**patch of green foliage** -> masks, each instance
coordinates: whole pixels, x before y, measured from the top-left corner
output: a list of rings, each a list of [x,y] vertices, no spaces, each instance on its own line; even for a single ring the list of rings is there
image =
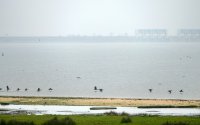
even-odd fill
[[[130,117],[126,116],[127,117],[122,117],[121,122],[122,123],[131,123],[132,121]]]
[[[110,116],[118,116],[119,114],[117,112],[111,111],[109,112],[104,113],[105,115]]]
[[[162,124],[163,125],[189,125],[189,123],[187,122],[168,122],[168,121]]]
[[[104,115],[111,116],[129,116],[129,114],[125,112],[119,113],[112,111],[104,113]]]
[[[1,120],[0,118],[0,125],[35,125],[34,122],[18,121],[16,120],[10,120],[6,122],[5,120]]]
[[[43,123],[43,125],[76,125],[76,123],[69,117],[64,118],[59,120],[57,117],[55,117]]]

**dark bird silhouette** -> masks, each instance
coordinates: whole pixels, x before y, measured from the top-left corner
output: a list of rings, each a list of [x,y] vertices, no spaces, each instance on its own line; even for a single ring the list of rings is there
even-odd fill
[[[27,87],[26,89],[25,87],[25,91],[28,91]]]
[[[4,53],[2,51],[2,56],[4,56]]]
[[[0,88],[0,92],[2,89],[3,88]]]
[[[9,86],[6,86],[7,91],[11,90],[10,89]]]
[[[38,87],[37,92],[40,92],[42,90],[39,88]]]
[[[183,93],[183,90],[182,89],[178,92]]]
[[[97,88],[98,87],[94,86],[94,90],[97,90]]]
[[[152,89],[149,89],[150,94],[152,91]]]
[[[18,87],[16,91],[20,91],[20,87],[19,89]]]
[[[82,77],[77,77],[75,78],[80,79]]]
[[[50,88],[47,90],[51,91],[54,89]]]
[[[169,94],[173,93],[172,92],[172,90],[168,90]]]
[[[99,89],[100,92],[103,92],[103,89]]]

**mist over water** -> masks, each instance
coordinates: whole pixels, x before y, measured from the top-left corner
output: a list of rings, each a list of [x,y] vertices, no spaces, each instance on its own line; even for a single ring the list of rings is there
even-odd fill
[[[167,42],[145,42],[141,43],[137,42],[110,42],[106,43],[94,42],[60,42],[56,41],[54,42],[0,42],[0,89],[0,95],[8,95],[39,96],[51,96],[74,97],[115,97],[138,98],[154,98],[187,99],[200,99],[200,76],[200,43],[196,42]],[[94,85],[98,88],[102,88],[104,92],[94,91]],[[11,90],[7,92],[6,88],[7,84]],[[37,88],[41,88],[41,92],[37,92]],[[172,94],[168,94],[168,90],[172,90]],[[179,92],[182,88],[183,92],[182,94]],[[51,92],[47,89],[53,88]],[[18,87],[21,91],[16,91]],[[28,91],[23,90],[28,87]],[[153,89],[150,94],[149,89]]]

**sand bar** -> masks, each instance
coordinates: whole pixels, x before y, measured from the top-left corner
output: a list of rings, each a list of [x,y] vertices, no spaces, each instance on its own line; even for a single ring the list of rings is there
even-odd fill
[[[0,103],[22,104],[29,105],[59,105],[78,106],[121,106],[128,107],[149,106],[195,106],[200,107],[200,100],[188,100],[170,99],[142,99],[122,98],[88,98],[72,97],[74,98],[68,97],[25,97],[19,96],[21,97],[15,96],[0,96]]]

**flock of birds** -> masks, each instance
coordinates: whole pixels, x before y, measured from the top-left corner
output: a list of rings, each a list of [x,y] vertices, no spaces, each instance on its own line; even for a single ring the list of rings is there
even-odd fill
[[[103,89],[102,88],[98,89],[97,86],[94,86],[94,90],[95,92],[100,91],[98,92],[103,92]],[[10,87],[8,86],[6,86],[6,90],[9,91],[10,89]],[[37,90],[35,91],[40,92],[41,90],[41,88],[37,88]],[[182,88],[181,90],[178,91],[182,94],[184,92]],[[153,91],[153,89],[148,89],[151,94]],[[173,90],[168,90],[168,93],[171,94]],[[18,88],[17,87],[16,91],[20,91],[22,89]],[[47,89],[50,91],[53,91],[53,89],[51,88]],[[24,91],[28,91],[28,88],[25,88]],[[4,88],[0,88],[0,91],[4,90],[2,89]]]
[[[184,92],[182,88],[180,91],[179,89],[179,93],[182,94]],[[173,90],[168,90],[168,93],[171,94]],[[154,89],[148,89],[151,94],[153,90]]]
[[[94,90],[95,92],[100,91],[98,92],[103,92],[103,89],[102,88],[98,89],[97,86],[94,86]],[[6,86],[6,91],[10,91],[11,90],[9,86]],[[39,92],[43,89],[39,88],[36,88],[38,89],[35,91]],[[26,88],[25,87],[24,91],[28,91],[30,89]],[[21,91],[21,89],[19,88],[17,88],[16,91]],[[48,89],[50,92],[54,90],[51,88]],[[0,88],[0,91],[3,91],[3,88]]]
[[[11,90],[9,86],[6,86],[6,91],[10,91]],[[36,88],[38,89],[35,91],[39,92],[43,89],[39,88]],[[28,91],[30,89],[26,88],[25,87],[24,91]],[[17,88],[16,91],[21,91],[21,89],[19,88]],[[48,89],[50,92],[54,90],[51,88]],[[3,88],[0,88],[0,91],[3,91]]]
[[[103,92],[103,89],[102,88],[98,89],[97,86],[94,86],[94,90],[95,92],[100,91],[98,92]],[[186,56],[185,58],[189,59],[193,58],[191,56]],[[6,90],[9,91],[10,90],[9,86],[6,86]],[[38,87],[36,91],[39,92],[42,90],[39,88]],[[179,89],[179,93],[183,94],[181,93],[185,92],[181,89],[180,91]],[[168,93],[171,94],[173,90],[168,90]],[[154,89],[148,89],[151,94],[153,90]],[[51,88],[47,89],[50,91],[53,91],[53,89]],[[16,91],[20,91],[22,89],[18,88],[17,89]],[[28,91],[28,88],[23,89],[26,91]],[[82,77],[77,77],[75,78],[79,79]],[[184,59],[182,57],[181,56],[180,60]],[[1,91],[4,89],[0,88],[0,92]],[[2,51],[2,56],[4,56],[4,54]]]
[[[97,86],[94,86],[94,89],[96,93],[98,91],[103,92],[103,89],[102,88],[100,89],[97,88]]]

